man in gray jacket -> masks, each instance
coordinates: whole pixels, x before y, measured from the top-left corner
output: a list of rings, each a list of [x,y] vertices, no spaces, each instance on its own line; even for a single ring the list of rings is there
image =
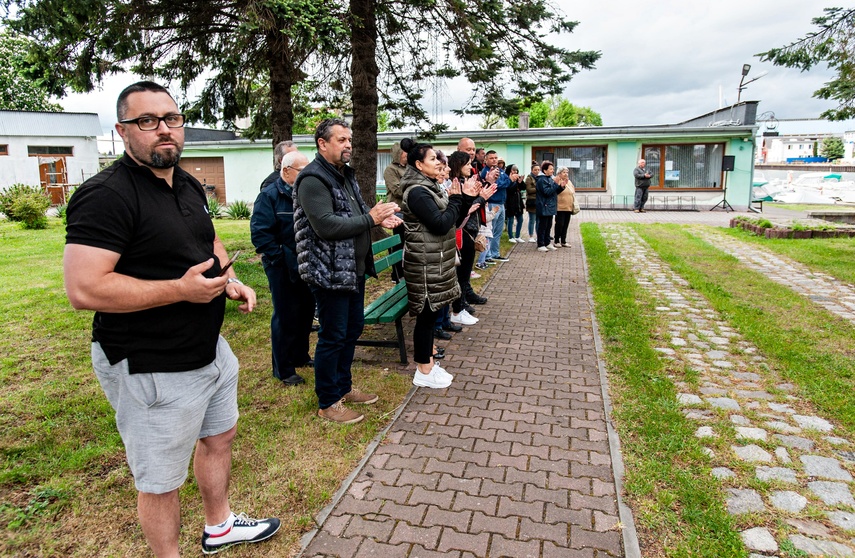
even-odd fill
[[[295,226],[299,274],[308,283],[317,301],[320,326],[315,354],[315,388],[319,401],[318,417],[342,424],[356,423],[364,419],[363,415],[345,407],[344,403],[372,404],[378,400],[378,395],[363,393],[352,386],[351,368],[356,342],[361,335],[364,323],[363,317],[365,274],[375,276],[370,231],[376,225],[394,229],[402,220],[393,214],[401,210],[396,203],[379,203],[369,210],[362,198],[353,169],[348,164],[352,156],[351,131],[345,120],[327,119],[319,124],[315,134],[318,155],[301,172],[294,186],[295,202]]]
[[[634,169],[633,173],[635,180],[634,212],[639,213],[644,212],[644,206],[648,198],[648,191],[651,181],[651,175],[645,168],[646,162],[643,158],[638,161],[638,166]]]

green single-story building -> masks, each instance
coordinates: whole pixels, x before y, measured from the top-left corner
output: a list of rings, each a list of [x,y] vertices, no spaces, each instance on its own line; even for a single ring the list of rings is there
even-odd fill
[[[446,153],[452,152],[462,137],[474,139],[477,147],[495,151],[508,164],[515,164],[526,174],[533,161],[552,160],[557,167],[568,167],[582,207],[631,208],[634,189],[633,171],[639,158],[644,158],[653,176],[648,207],[652,209],[708,209],[721,201],[726,185],[728,202],[737,210],[749,208],[754,167],[757,101],[749,101],[714,111],[682,123],[638,126],[479,130],[445,132],[432,143]],[[257,197],[260,183],[272,170],[272,146],[264,140],[225,139],[212,132],[204,138],[189,132],[181,165],[208,185],[213,185],[220,200],[229,203],[239,200],[251,202]],[[395,142],[412,135],[404,132],[378,133],[377,192],[384,192],[383,170],[391,161],[390,149]],[[294,143],[312,159],[315,152],[313,136],[295,136]],[[732,161],[732,171],[725,170]]]

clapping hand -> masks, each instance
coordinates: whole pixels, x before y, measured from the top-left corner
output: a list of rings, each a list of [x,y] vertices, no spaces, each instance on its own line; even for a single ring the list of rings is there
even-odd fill
[[[479,195],[486,200],[489,200],[492,196],[497,190],[497,186],[495,183],[491,183],[486,187],[482,187],[481,191]]]
[[[403,220],[393,214],[392,216],[388,217],[382,221],[381,226],[388,229],[393,229],[403,223]]]
[[[478,196],[478,195],[482,188],[475,175],[471,175],[462,186],[462,191],[467,195],[474,197]]]

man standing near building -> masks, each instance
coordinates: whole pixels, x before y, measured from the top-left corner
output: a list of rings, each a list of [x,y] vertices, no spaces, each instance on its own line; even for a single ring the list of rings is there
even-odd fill
[[[484,148],[476,148],[473,164],[478,174],[487,166],[486,160],[486,156]]]
[[[295,183],[295,228],[300,276],[310,285],[318,305],[320,326],[315,355],[315,377],[320,417],[341,424],[360,422],[365,416],[346,407],[345,403],[371,404],[379,400],[377,395],[363,393],[352,386],[351,370],[356,342],[362,333],[364,322],[363,314],[365,273],[375,277],[370,231],[376,225],[391,229],[402,223],[394,214],[401,210],[396,203],[379,203],[369,210],[362,199],[353,169],[349,165],[352,153],[350,127],[343,119],[326,119],[318,125],[315,136],[318,152],[314,160],[306,166]]]
[[[219,335],[227,298],[243,302],[238,309],[247,314],[256,304],[255,292],[237,279],[233,268],[224,269],[228,255],[207,214],[205,194],[199,182],[177,166],[184,146],[184,118],[168,91],[156,83],[143,81],[122,90],[117,103],[117,131],[124,141],[125,155],[108,168],[84,183],[76,192],[67,210],[67,240],[63,261],[67,295],[74,309],[94,310],[92,354],[93,369],[116,414],[116,421],[138,492],[138,513],[144,536],[156,557],[178,557],[180,521],[179,488],[185,480],[195,445],[194,471],[206,518],[201,550],[209,554],[238,543],[257,542],[271,537],[280,527],[279,519],[256,520],[231,512],[228,497],[232,442],[236,432],[238,363],[227,342]]]
[[[295,151],[285,154],[281,162],[280,177],[260,193],[254,204],[250,226],[252,243],[261,257],[263,266],[268,279],[273,305],[271,325],[272,363],[273,376],[287,386],[294,386],[306,382],[297,372],[295,368],[314,365],[309,353],[310,347],[309,340],[315,307],[314,297],[309,287],[299,276],[294,228],[294,215],[293,186],[299,174],[309,162],[305,155]]]
[[[480,172],[481,182],[488,183],[488,173],[492,172],[497,175],[496,181],[497,189],[488,201],[488,211],[493,211],[492,230],[493,236],[490,240],[486,262],[496,261],[505,262],[509,259],[500,255],[501,236],[505,227],[505,206],[507,190],[510,185],[510,179],[498,166],[498,156],[495,151],[491,150],[486,153],[485,160],[486,164]]]
[[[637,166],[633,172],[635,183],[634,212],[639,213],[644,212],[644,206],[648,198],[648,191],[651,181],[651,174],[645,169],[646,163],[645,159],[640,159]]]
[[[403,198],[403,193],[400,187],[401,180],[407,168],[407,153],[401,149],[400,142],[395,142],[391,148],[391,162],[384,170],[384,181],[386,188],[386,202],[395,203],[401,205]],[[393,265],[391,274],[393,281],[397,282],[403,278],[403,266],[401,261]],[[401,224],[393,230],[393,234],[399,235],[401,242],[399,245],[391,249],[390,252],[402,251],[404,238],[404,226]]]
[[[265,179],[261,184],[260,191],[262,191],[269,185],[275,182],[279,178],[282,165],[282,160],[285,154],[298,151],[298,149],[293,141],[287,140],[278,143],[274,149],[274,171],[269,175]]]

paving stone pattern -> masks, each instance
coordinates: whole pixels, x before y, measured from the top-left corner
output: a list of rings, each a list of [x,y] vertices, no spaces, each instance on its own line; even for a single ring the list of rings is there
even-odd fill
[[[697,234],[725,252],[735,257],[751,268],[765,275],[770,279],[795,291],[835,314],[855,323],[855,286],[841,281],[829,275],[812,271],[802,264],[784,256],[772,252],[756,245],[747,243],[709,228]]]
[[[783,382],[754,346],[740,337],[739,333],[675,272],[629,227],[611,224],[602,227],[611,251],[636,275],[637,280],[657,301],[657,309],[667,326],[660,332],[661,346],[657,348],[662,358],[673,361],[675,371],[684,366],[698,372],[698,382],[687,383],[674,376],[678,392],[677,401],[686,416],[698,424],[696,436],[706,447],[713,475],[721,481],[728,510],[742,526],[742,538],[749,550],[775,556],[784,541],[811,556],[855,556],[853,478],[852,442],[837,435],[833,424],[791,393],[794,387]],[[827,277],[800,277],[789,261],[770,259],[752,260],[758,269],[799,285],[806,297],[822,285],[823,299],[811,298],[844,316],[850,311],[848,290],[830,286]],[[715,244],[740,258],[756,248],[725,243],[725,235],[703,231],[702,236],[715,235]],[[789,526],[774,532],[766,528],[777,520]],[[757,482],[765,483],[769,490],[758,490]],[[824,523],[813,520],[824,516]]]
[[[301,555],[307,557],[511,557],[616,557],[624,554],[616,491],[589,300],[577,225],[569,230],[574,247],[541,254],[534,243],[518,244],[492,280],[486,293],[490,302],[477,308],[480,322],[455,335],[443,364],[455,377],[451,387],[441,390],[419,388],[390,430],[385,441],[375,451]],[[547,303],[540,304],[531,299],[534,292]]]

